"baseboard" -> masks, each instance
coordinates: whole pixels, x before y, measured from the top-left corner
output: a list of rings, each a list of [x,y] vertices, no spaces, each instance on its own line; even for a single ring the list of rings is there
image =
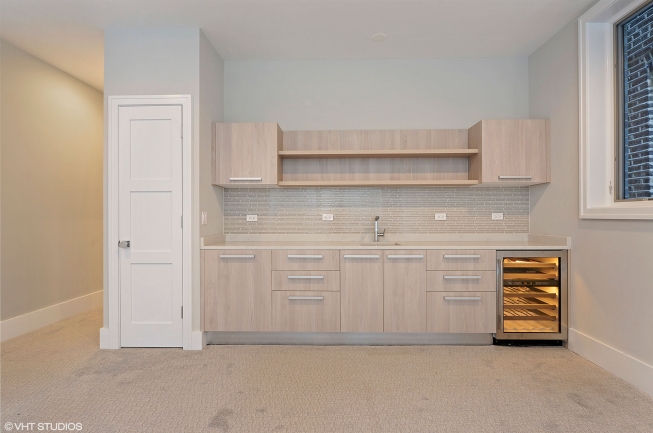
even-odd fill
[[[0,322],[0,341],[4,341],[38,329],[45,326],[75,315],[103,305],[103,289],[89,294],[19,316]]]
[[[196,331],[198,332],[192,332],[191,341],[191,349],[189,350],[203,350],[206,345],[206,333],[201,331]]]
[[[653,396],[653,366],[647,364],[631,356],[590,337],[576,330],[569,328],[569,337],[568,348],[572,351],[611,373],[633,385],[649,395]]]

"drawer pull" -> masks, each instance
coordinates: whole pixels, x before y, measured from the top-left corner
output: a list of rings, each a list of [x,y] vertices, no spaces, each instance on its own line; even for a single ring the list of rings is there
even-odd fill
[[[425,256],[421,255],[387,255],[387,258],[390,259],[421,259]]]
[[[532,176],[508,176],[504,175],[502,176],[498,176],[499,179],[531,179],[534,177]]]
[[[241,255],[225,255],[221,254],[220,257],[221,258],[255,258],[255,255],[253,254]]]
[[[262,181],[262,178],[260,177],[230,177],[229,180],[232,181]]]
[[[444,300],[451,301],[480,301],[481,299],[481,297],[466,297],[448,296],[444,296]]]
[[[446,275],[442,277],[446,280],[465,279],[469,279],[469,280],[473,279],[477,280],[476,279],[480,280],[481,278],[481,276],[458,276]]]
[[[323,257],[323,255],[297,255],[289,254],[286,256],[290,259],[322,259]]]
[[[288,300],[324,300],[324,297],[322,296],[288,296]]]
[[[300,276],[290,275],[289,274],[288,279],[324,279],[324,276],[320,275],[321,276]]]
[[[380,258],[380,255],[354,255],[346,254],[342,257],[346,258],[350,258],[369,259],[376,259]]]
[[[481,255],[464,255],[446,254],[442,256],[444,257],[442,258],[449,259],[480,259]]]

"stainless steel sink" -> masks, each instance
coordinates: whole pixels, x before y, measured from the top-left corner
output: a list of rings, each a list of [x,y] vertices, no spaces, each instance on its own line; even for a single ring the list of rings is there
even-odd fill
[[[401,244],[394,242],[393,242],[361,242],[360,245],[363,246],[396,246]]]

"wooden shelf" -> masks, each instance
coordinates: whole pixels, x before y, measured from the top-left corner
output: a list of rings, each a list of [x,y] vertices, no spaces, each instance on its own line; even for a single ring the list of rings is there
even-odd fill
[[[286,150],[277,152],[282,159],[333,159],[356,158],[466,158],[478,154],[478,149],[425,149],[421,150],[312,150],[308,151]]]
[[[419,180],[403,181],[399,180],[395,181],[358,181],[353,180],[349,181],[279,181],[278,184],[281,187],[353,187],[368,186],[372,187],[377,186],[471,186],[479,184],[477,180]]]

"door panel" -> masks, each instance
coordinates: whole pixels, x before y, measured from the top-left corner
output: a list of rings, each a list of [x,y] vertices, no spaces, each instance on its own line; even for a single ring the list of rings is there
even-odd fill
[[[121,347],[182,347],[182,341],[182,177],[182,106],[135,106],[119,108],[119,240],[130,240],[130,248],[119,250],[120,274]]]

